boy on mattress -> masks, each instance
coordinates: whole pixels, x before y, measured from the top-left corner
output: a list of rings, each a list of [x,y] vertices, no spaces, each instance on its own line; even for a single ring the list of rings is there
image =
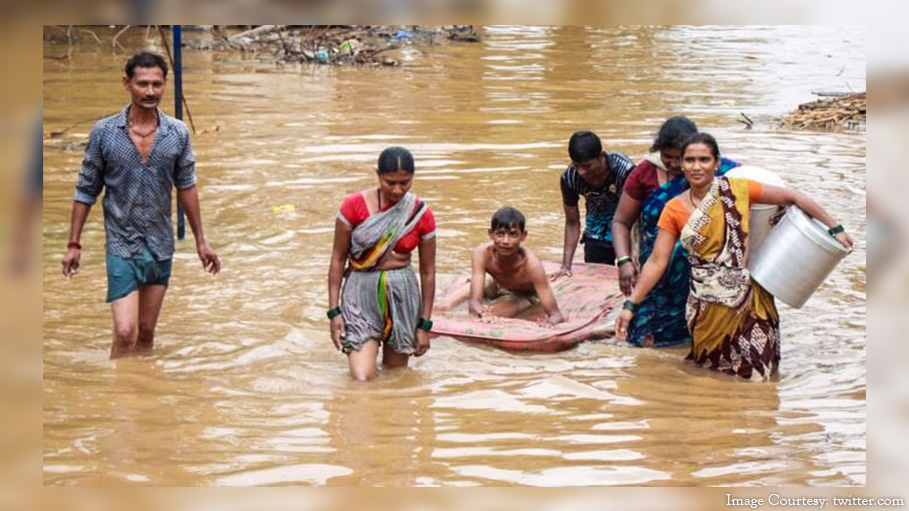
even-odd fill
[[[465,295],[469,295],[468,310],[471,315],[479,318],[502,317],[513,317],[540,303],[547,316],[546,321],[554,325],[564,321],[542,264],[533,251],[522,246],[527,236],[524,215],[514,207],[500,208],[493,216],[488,232],[491,242],[482,244],[472,251],[472,273],[470,282],[452,296],[448,303],[439,302],[436,309],[443,310],[450,308],[464,300]]]

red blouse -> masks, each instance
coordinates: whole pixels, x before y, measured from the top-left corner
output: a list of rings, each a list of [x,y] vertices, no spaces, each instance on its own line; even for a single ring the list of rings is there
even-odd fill
[[[420,240],[432,238],[435,234],[436,224],[432,210],[427,206],[426,211],[418,222],[414,229],[402,237],[394,247],[395,251],[402,254],[411,253],[418,245]],[[338,218],[352,229],[356,228],[360,224],[367,219],[370,215],[363,192],[357,192],[345,198],[340,208]],[[388,204],[382,211],[389,209],[394,204]],[[423,202],[418,198],[416,204],[418,205]]]
[[[644,159],[631,171],[623,187],[623,192],[639,202],[644,202],[659,185],[658,176],[658,169],[651,161]]]

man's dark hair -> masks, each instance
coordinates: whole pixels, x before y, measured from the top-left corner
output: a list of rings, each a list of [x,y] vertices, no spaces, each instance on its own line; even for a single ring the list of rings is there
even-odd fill
[[[682,144],[690,137],[694,134],[698,132],[696,124],[685,116],[675,116],[666,120],[661,127],[650,149],[651,153],[668,149],[680,149]]]
[[[407,149],[397,146],[393,146],[383,150],[378,159],[377,168],[379,174],[384,174],[404,171],[410,174],[415,174],[415,164],[413,155]]]
[[[580,163],[589,161],[600,156],[603,152],[601,140],[594,132],[585,130],[576,132],[571,136],[568,149],[569,155],[572,161]]]
[[[500,209],[492,216],[491,223],[491,230],[494,231],[501,227],[506,228],[517,228],[521,233],[525,232],[525,217],[520,211],[512,207],[505,207]]]
[[[714,137],[708,133],[698,132],[689,137],[681,147],[681,155],[684,159],[685,150],[691,145],[696,144],[704,144],[709,147],[713,156],[717,160],[721,159],[718,144]]]
[[[168,67],[164,58],[158,54],[150,52],[142,52],[134,55],[128,60],[125,66],[125,70],[126,76],[130,79],[134,77],[135,68],[152,68],[157,67],[162,70],[164,78],[166,78],[168,73]]]

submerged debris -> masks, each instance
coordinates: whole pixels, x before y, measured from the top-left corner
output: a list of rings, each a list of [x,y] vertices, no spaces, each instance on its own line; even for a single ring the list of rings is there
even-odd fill
[[[183,39],[183,47],[199,50],[226,50],[252,54],[288,63],[308,63],[330,65],[396,66],[403,60],[422,52],[412,46],[481,41],[475,25],[257,25],[183,25],[188,34]],[[112,25],[100,28],[101,37],[91,30],[72,26],[44,25],[44,42],[65,42],[71,46],[86,34],[97,44],[102,44],[102,39],[113,33],[110,45],[126,50],[118,41],[128,31],[144,30],[147,44],[154,38],[154,44],[167,44],[162,28],[168,25]],[[65,60],[69,55],[45,55],[45,59]]]
[[[783,123],[788,127],[796,129],[822,129],[826,130],[839,129],[857,129],[866,122],[866,92],[839,95],[827,94],[823,96],[834,96],[829,99],[821,99],[800,105],[797,109],[783,119]]]
[[[319,26],[264,25],[230,36],[221,26],[211,26],[214,42],[207,44],[211,47],[223,46],[238,51],[261,53],[268,52],[281,62],[294,62],[335,65],[397,66],[400,61],[384,53],[394,50],[406,50],[408,46],[415,44],[430,45],[445,41],[462,42],[476,42],[481,39],[473,25],[423,26],[418,25],[398,26],[331,25]]]

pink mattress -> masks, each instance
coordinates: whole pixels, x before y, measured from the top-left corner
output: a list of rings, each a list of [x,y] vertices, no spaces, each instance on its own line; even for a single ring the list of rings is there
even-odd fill
[[[448,311],[434,313],[434,326],[431,335],[451,337],[463,342],[483,344],[514,351],[546,352],[550,353],[569,349],[584,341],[612,337],[614,333],[612,321],[604,321],[611,310],[621,307],[624,299],[618,284],[618,274],[615,267],[607,265],[578,263],[573,265],[573,277],[562,277],[552,284],[557,301],[566,321],[554,326],[544,326],[538,322],[546,315],[539,306],[525,312],[518,318],[497,318],[493,324],[468,316],[465,302]],[[547,274],[559,269],[559,263],[543,262]],[[452,285],[443,295],[453,292],[457,285]],[[464,283],[464,277],[457,282]]]

